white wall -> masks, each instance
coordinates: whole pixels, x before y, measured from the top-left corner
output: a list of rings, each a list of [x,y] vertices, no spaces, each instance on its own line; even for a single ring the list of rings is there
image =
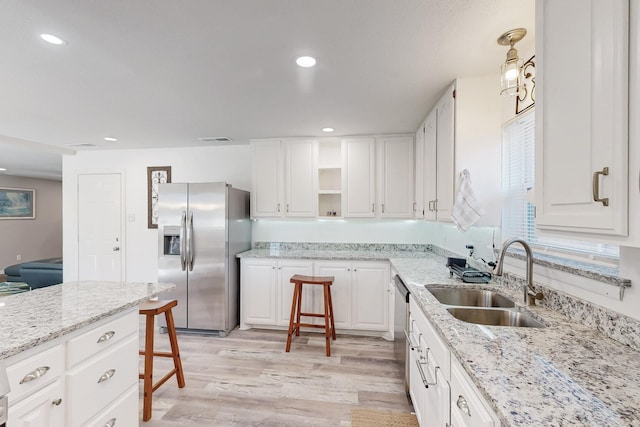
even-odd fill
[[[0,175],[0,187],[35,189],[36,205],[36,218],[15,220],[8,219],[0,220],[0,234],[2,238],[0,246],[0,271],[11,265],[21,262],[62,256],[62,183],[58,181],[10,176],[6,175]],[[17,260],[17,255],[21,255],[21,261]]]
[[[459,173],[465,169],[469,170],[475,196],[486,212],[475,225],[481,227],[499,227],[501,223],[502,189],[501,182],[502,103],[504,99],[499,95],[500,87],[500,79],[498,74],[468,78],[459,78],[456,82],[456,129],[455,156],[456,190],[459,185]]]
[[[236,145],[225,147],[198,147],[171,149],[139,150],[89,151],[81,152],[74,156],[63,156],[63,188],[62,195],[64,211],[64,270],[65,280],[75,280],[77,276],[77,176],[82,173],[119,172],[123,175],[123,208],[125,212],[123,224],[122,253],[124,259],[125,279],[131,281],[157,281],[157,229],[147,229],[147,167],[171,165],[172,169],[172,182],[210,182],[225,181],[238,189],[251,190],[251,171],[250,150],[248,145]]]

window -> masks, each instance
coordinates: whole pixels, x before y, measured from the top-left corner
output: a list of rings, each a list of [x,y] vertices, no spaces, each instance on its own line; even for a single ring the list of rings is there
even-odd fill
[[[533,108],[526,113],[517,117],[505,125],[503,131],[503,156],[502,177],[504,198],[502,216],[502,230],[503,238],[522,237],[537,250],[572,256],[588,256],[593,259],[609,261],[619,257],[619,247],[595,242],[580,241],[537,235],[535,227],[534,184],[535,158],[535,116]]]

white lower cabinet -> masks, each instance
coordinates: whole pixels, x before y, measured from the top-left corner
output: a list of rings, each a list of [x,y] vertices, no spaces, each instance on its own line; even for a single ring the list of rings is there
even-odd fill
[[[61,427],[65,426],[65,411],[64,384],[61,378],[57,380],[34,393],[18,403],[10,407],[9,414],[9,419],[11,427],[40,427],[44,426],[53,427]]]
[[[139,406],[139,387],[137,383],[129,389],[125,394],[110,405],[91,420],[83,426],[85,427],[105,427],[128,426],[133,426],[137,425]]]
[[[86,425],[87,421],[113,407],[123,405],[130,408],[117,414],[118,425],[131,426],[138,424],[138,323],[138,309],[132,309],[126,313],[118,314],[26,351],[6,359],[7,370],[10,386],[8,419],[12,427],[60,426],[71,427]],[[111,418],[90,425],[108,426]]]
[[[241,329],[248,329],[253,327],[278,328],[288,327],[294,286],[288,281],[295,274],[322,276],[334,276],[334,281],[331,289],[336,329],[344,331],[355,331],[366,332],[390,339],[390,315],[389,266],[388,262],[378,262],[321,260],[315,261],[305,260],[241,259]],[[323,295],[321,286],[312,287],[303,285],[303,312],[312,312],[321,313],[323,306]],[[306,321],[318,323],[324,320],[307,318]]]
[[[452,357],[447,345],[441,339],[412,296],[410,302],[410,328],[409,332],[410,342],[410,395],[419,424],[423,427],[441,426],[456,427],[479,427],[500,426],[499,420],[479,393],[455,357]]]
[[[451,364],[451,427],[482,427],[499,426],[500,423],[495,414],[488,406],[464,371],[462,367],[456,359],[452,359]]]

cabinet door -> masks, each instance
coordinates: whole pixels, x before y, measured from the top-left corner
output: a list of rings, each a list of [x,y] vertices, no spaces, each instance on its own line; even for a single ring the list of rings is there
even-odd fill
[[[496,425],[500,425],[498,418],[479,395],[471,381],[465,373],[457,360],[452,359],[451,368],[451,427],[491,427]]]
[[[436,181],[437,191],[437,197],[435,206],[437,219],[439,221],[452,221],[451,218],[455,194],[454,155],[454,125],[455,109],[454,86],[452,85],[446,92],[437,105],[437,120],[436,133],[437,137],[436,158],[437,177]]]
[[[424,178],[423,188],[424,194],[423,199],[424,219],[435,221],[437,219],[436,214],[437,185],[437,167],[436,163],[437,143],[437,123],[438,111],[435,107],[424,122],[424,163],[423,180]]]
[[[343,139],[343,216],[348,217],[375,217],[375,162],[374,164],[375,150],[374,139],[370,138]]]
[[[625,236],[627,232],[628,198],[628,159],[629,45],[629,0],[591,1],[578,0],[560,1],[538,0],[536,4],[536,80],[538,96],[536,102],[536,225],[544,229],[583,232]],[[566,16],[571,16],[571,25],[566,24]],[[567,55],[566,46],[571,46],[571,55]],[[609,174],[602,174],[606,167]]]
[[[414,203],[413,207],[415,219],[424,219],[424,170],[426,165],[424,157],[425,143],[424,139],[425,137],[425,123],[422,123],[415,135],[415,158],[414,181]]]
[[[422,377],[419,366],[424,360],[423,350],[420,345],[419,340],[421,334],[416,325],[415,321],[411,316],[410,320],[409,341],[409,392],[413,405],[414,411],[418,420],[419,425],[423,426],[427,425],[425,418],[425,409],[426,389]]]
[[[315,272],[316,276],[334,276],[334,281],[331,287],[331,292],[334,314],[334,322],[337,329],[351,329],[352,324],[351,319],[351,291],[352,287],[351,280],[351,263],[346,261],[322,261],[316,263]],[[323,296],[320,288],[316,295],[316,303],[314,309],[321,310],[323,306]]]
[[[313,264],[311,261],[297,260],[282,260],[278,262],[278,304],[279,304],[277,325],[288,326],[289,324],[294,288],[294,284],[290,283],[291,277],[297,274],[313,276]],[[310,312],[313,305],[312,285],[303,285],[303,291],[301,312]],[[305,318],[304,322],[308,322],[312,318]]]
[[[302,141],[287,141],[285,144],[285,178],[286,198],[285,215],[288,217],[314,217],[316,214],[316,187],[315,183],[316,169],[314,157],[314,141],[310,140],[304,140]]]
[[[59,379],[53,383],[45,387],[17,404],[10,407],[8,417],[11,427],[40,427],[44,426],[53,427],[61,427],[65,426],[65,399],[63,382]]]
[[[352,274],[352,328],[362,330],[388,331],[389,327],[389,287],[388,285],[390,278],[389,268],[387,264],[368,263],[358,263],[354,262]]]
[[[379,191],[378,198],[380,202],[378,208],[378,216],[385,218],[413,218],[414,154],[414,142],[412,137],[394,137],[392,138],[381,138],[378,142],[378,187]]]
[[[277,279],[276,260],[241,260],[241,314],[242,328],[245,329],[254,324],[273,325],[277,325],[277,302],[278,288]]]
[[[251,203],[252,217],[281,217],[285,211],[282,205],[283,195],[283,172],[284,174],[281,145],[281,140],[270,140],[268,141],[255,141],[251,143],[252,153],[252,180]]]

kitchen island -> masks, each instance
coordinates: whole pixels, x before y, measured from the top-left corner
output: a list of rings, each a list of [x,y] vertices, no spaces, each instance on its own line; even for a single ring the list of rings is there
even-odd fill
[[[65,283],[5,297],[0,299],[0,365],[5,365],[11,390],[9,394],[9,424],[19,426],[28,421],[37,425],[116,425],[138,425],[138,370],[139,324],[138,305],[143,301],[174,289],[174,284],[84,281]]]
[[[446,266],[446,256],[427,250],[406,250],[354,248],[332,248],[327,244],[327,248],[263,247],[238,255],[243,260],[270,258],[276,260],[306,260],[389,261],[392,270],[402,278],[409,288],[415,302],[451,353],[452,365],[459,362],[467,376],[503,426],[535,425],[540,426],[640,426],[640,352],[580,323],[572,321],[564,314],[541,305],[521,308],[543,323],[546,328],[532,328],[476,325],[455,319],[424,285],[464,286],[493,290],[510,297],[518,307],[522,306],[522,280],[511,274],[482,285],[465,284],[451,276]],[[608,321],[622,326],[623,334],[639,335],[639,322],[611,312]],[[575,298],[574,305],[565,310],[591,310],[590,306]],[[457,396],[451,396],[451,407],[455,406]]]

